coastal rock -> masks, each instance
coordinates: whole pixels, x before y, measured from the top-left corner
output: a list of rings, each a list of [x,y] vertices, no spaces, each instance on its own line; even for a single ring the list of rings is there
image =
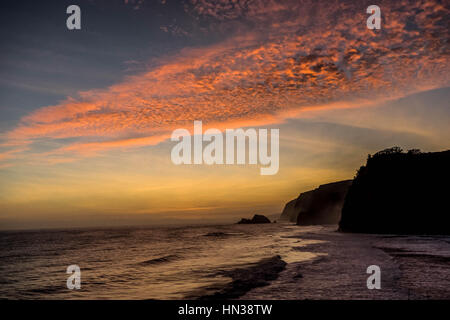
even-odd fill
[[[321,185],[317,188],[300,194],[298,198],[287,203],[281,215],[280,219],[287,220],[291,222],[295,222],[300,225],[333,224],[337,224],[340,219],[340,214],[345,196],[353,180],[345,180],[337,182]]]
[[[406,234],[450,234],[450,218],[448,200],[448,186],[450,175],[450,150],[441,152],[427,153],[421,153],[417,150],[411,150],[406,153],[397,147],[378,152],[374,156],[369,155],[366,165],[359,169],[346,197],[342,211],[342,216],[339,226],[339,230],[345,232]]]
[[[243,218],[237,223],[240,224],[256,224],[271,223],[269,219],[263,215],[256,215],[258,214],[254,215],[252,219],[247,219]]]

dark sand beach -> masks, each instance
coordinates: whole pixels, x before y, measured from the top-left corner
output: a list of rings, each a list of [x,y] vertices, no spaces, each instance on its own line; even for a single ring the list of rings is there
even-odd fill
[[[312,252],[319,256],[315,259],[287,264],[285,269],[279,273],[279,277],[266,286],[252,289],[240,298],[243,299],[363,299],[450,299],[450,236],[413,236],[358,234],[353,234],[336,232],[337,226],[317,226],[307,228],[312,231],[301,233],[302,240],[311,239],[319,242],[294,248],[299,251]],[[381,289],[367,290],[366,280],[370,275],[365,272],[369,265],[378,265],[381,270]]]

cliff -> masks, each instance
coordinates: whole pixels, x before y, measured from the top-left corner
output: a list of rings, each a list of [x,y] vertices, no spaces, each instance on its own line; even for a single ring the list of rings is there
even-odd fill
[[[450,175],[450,150],[441,152],[429,153],[421,153],[417,150],[411,150],[405,153],[397,147],[378,152],[374,156],[369,155],[366,165],[359,169],[353,183],[350,187],[342,209],[342,216],[339,226],[340,231],[347,232],[378,233],[422,234],[450,234],[450,211],[448,207],[448,186]]]
[[[298,214],[298,211],[295,210],[295,205],[296,203],[298,198],[297,198],[288,202],[285,206],[280,217],[280,220],[284,220],[285,221],[287,220],[291,222],[295,222]]]
[[[340,214],[344,199],[348,189],[352,182],[352,180],[343,180],[345,181],[336,182],[322,185],[315,189],[300,194],[298,198],[287,203],[281,215],[280,219],[287,220],[294,222],[300,225],[329,224],[337,224],[340,219]]]

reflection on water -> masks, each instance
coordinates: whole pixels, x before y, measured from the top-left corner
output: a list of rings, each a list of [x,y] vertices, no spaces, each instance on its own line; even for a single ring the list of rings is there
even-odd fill
[[[0,298],[42,299],[181,299],[206,288],[224,285],[231,280],[222,272],[254,264],[262,259],[278,255],[287,263],[315,258],[313,253],[296,251],[294,247],[310,244],[312,240],[302,240],[292,236],[299,234],[302,228],[279,224],[268,225],[238,225],[187,227],[65,230],[55,231],[1,232],[0,237]],[[81,290],[67,290],[66,285],[66,267],[73,264],[79,265],[81,269]]]

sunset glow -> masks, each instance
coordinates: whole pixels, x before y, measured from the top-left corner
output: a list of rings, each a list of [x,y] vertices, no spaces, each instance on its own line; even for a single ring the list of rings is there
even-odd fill
[[[124,18],[128,26],[122,30],[114,29],[114,18],[83,20],[86,24],[75,36],[52,21],[40,22],[31,30],[17,26],[18,40],[5,41],[1,55],[0,108],[0,229],[105,225],[196,223],[232,221],[243,214],[278,214],[286,201],[322,183],[352,178],[369,153],[394,145],[433,151],[449,148],[450,91],[449,6],[438,0],[378,1],[383,17],[381,30],[367,30],[366,25],[368,1],[337,1],[291,0],[215,1],[191,0],[185,4],[162,1],[152,3],[127,1],[111,4],[106,11]],[[191,128],[195,120],[203,121],[203,129],[280,128],[280,165],[277,175],[261,176],[257,167],[246,165],[174,165],[170,159],[172,131],[178,128]],[[168,12],[177,12],[177,19],[168,16]],[[38,42],[27,40],[35,35]]]

